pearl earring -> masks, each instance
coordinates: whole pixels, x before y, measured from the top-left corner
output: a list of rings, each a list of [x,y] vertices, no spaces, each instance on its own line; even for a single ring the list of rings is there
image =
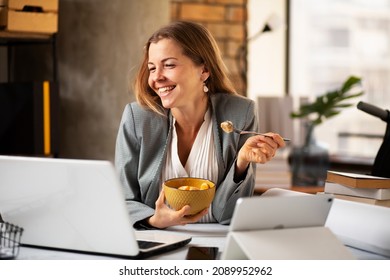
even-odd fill
[[[206,94],[209,90],[204,81],[203,90]]]

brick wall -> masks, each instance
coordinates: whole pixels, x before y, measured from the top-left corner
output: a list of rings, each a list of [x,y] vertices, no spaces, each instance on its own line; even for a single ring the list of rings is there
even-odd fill
[[[171,20],[188,20],[200,23],[207,27],[216,39],[223,56],[226,65],[228,69],[228,74],[239,93],[246,95],[246,86],[240,77],[236,61],[236,52],[243,43],[246,50],[245,38],[247,37],[247,29],[246,25],[247,19],[247,0],[171,0]]]

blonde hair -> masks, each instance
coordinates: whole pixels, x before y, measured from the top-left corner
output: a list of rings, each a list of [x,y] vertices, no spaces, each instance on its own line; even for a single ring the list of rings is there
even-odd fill
[[[222,59],[220,51],[215,40],[209,31],[203,26],[196,23],[185,21],[176,21],[156,31],[149,39],[145,45],[144,50],[144,57],[135,80],[134,87],[136,98],[139,104],[152,110],[159,114],[163,114],[163,108],[159,97],[148,84],[148,79],[149,75],[148,64],[149,57],[148,54],[150,45],[157,42],[162,39],[171,39],[178,43],[181,47],[184,55],[188,57],[197,65],[204,65],[209,70],[210,75],[206,82],[207,86],[209,90],[208,94],[226,93],[237,94],[230,80],[226,74],[226,67]]]

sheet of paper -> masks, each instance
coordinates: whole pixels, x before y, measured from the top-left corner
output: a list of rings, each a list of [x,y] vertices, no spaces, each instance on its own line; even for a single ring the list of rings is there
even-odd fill
[[[204,224],[198,223],[194,224],[188,224],[184,226],[173,226],[166,229],[166,230],[176,232],[180,232],[188,234],[194,236],[226,236],[229,228],[229,226],[225,225],[221,225],[217,223],[206,223]]]

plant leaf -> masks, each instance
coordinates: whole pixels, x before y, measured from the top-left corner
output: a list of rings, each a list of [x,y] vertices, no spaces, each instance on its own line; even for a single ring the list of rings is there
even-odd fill
[[[344,83],[342,86],[341,91],[342,92],[344,93],[349,91],[352,87],[361,82],[361,78],[356,77],[354,76],[350,76]]]
[[[323,121],[336,115],[340,113],[342,108],[352,107],[353,103],[343,103],[343,101],[358,97],[364,94],[364,90],[357,93],[349,93],[353,88],[361,84],[361,78],[354,76],[349,76],[344,82],[339,89],[335,89],[317,97],[312,103],[308,103],[302,104],[297,112],[293,112],[289,115],[293,118],[311,118],[312,125],[317,125],[322,123]]]

